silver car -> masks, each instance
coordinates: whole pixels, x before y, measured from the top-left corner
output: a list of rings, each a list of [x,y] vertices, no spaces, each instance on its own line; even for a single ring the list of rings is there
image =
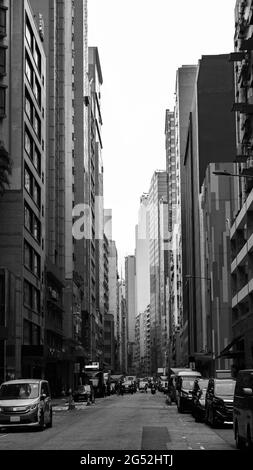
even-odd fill
[[[10,427],[23,426],[36,427],[42,430],[46,427],[52,427],[52,405],[49,384],[46,380],[38,379],[20,379],[18,380],[13,380],[2,383],[0,387],[0,429]]]

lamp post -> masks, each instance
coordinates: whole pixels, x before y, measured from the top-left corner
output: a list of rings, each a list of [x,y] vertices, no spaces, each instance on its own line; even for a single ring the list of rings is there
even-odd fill
[[[190,275],[185,275],[186,280],[187,279],[201,279],[209,282],[209,309],[210,321],[211,339],[210,343],[211,345],[211,349],[212,365],[211,363],[212,374],[214,374],[215,370],[215,356],[214,337],[213,320],[212,309],[212,305],[211,288],[212,282],[211,278],[207,277],[196,276]]]

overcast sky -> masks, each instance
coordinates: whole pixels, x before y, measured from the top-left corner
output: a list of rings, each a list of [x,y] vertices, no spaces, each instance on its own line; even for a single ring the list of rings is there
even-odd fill
[[[140,196],[144,192],[148,192],[152,174],[157,169],[165,169],[165,110],[174,106],[175,79],[177,67],[188,64],[197,64],[202,55],[228,53],[233,51],[234,21],[235,0],[88,0],[88,32],[89,46],[98,46],[103,77],[103,85],[101,90],[103,126],[102,130],[103,148],[105,208],[111,208],[113,216],[113,237],[116,241],[119,255],[119,271],[126,255],[134,253],[135,243],[135,226],[137,222]]]

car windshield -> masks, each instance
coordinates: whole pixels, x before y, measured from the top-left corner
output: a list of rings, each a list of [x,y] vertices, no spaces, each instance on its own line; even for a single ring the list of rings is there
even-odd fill
[[[183,379],[182,382],[182,387],[183,389],[192,390],[194,383],[194,379],[190,380],[192,379]]]
[[[233,396],[234,392],[235,384],[235,382],[227,382],[223,383],[216,383],[215,389],[215,393],[218,395],[227,396]]]
[[[0,400],[19,399],[33,399],[38,397],[39,393],[39,384],[37,383],[20,383],[16,384],[2,384],[0,388]]]

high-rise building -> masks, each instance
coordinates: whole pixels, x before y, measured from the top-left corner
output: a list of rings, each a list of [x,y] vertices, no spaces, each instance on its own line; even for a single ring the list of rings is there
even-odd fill
[[[188,111],[185,146],[182,154],[181,167],[181,197],[182,219],[181,227],[182,239],[182,262],[184,329],[186,336],[187,349],[184,356],[200,370],[210,373],[215,367],[214,359],[215,347],[212,337],[217,334],[219,325],[224,325],[219,330],[220,339],[215,343],[218,349],[228,340],[230,319],[229,310],[230,299],[227,273],[221,276],[221,272],[227,268],[227,260],[229,255],[226,241],[227,233],[225,222],[216,217],[215,222],[211,220],[215,211],[213,205],[217,206],[219,197],[224,197],[224,206],[220,204],[221,212],[227,213],[227,218],[231,218],[230,185],[228,181],[221,183],[228,186],[222,190],[211,188],[210,192],[216,193],[210,206],[204,206],[210,213],[204,215],[204,225],[208,219],[207,233],[204,236],[200,223],[200,192],[209,162],[217,165],[220,169],[222,163],[231,162],[235,153],[235,125],[234,116],[231,112],[231,104],[234,94],[233,68],[226,54],[214,56],[202,56],[199,62],[194,87],[191,91],[191,100],[192,104]],[[203,264],[203,254],[201,250],[201,236],[206,237],[208,256],[207,262]],[[212,251],[219,251],[219,255],[224,261],[217,264],[213,263],[215,256]],[[204,290],[206,298],[210,298],[211,290],[211,307],[203,303],[202,294]],[[208,344],[203,344],[204,328],[207,326]],[[213,320],[220,316],[223,310],[223,319],[220,323]],[[211,185],[219,184],[217,179],[211,179]],[[219,240],[220,232],[223,232],[224,240]],[[222,283],[218,283],[218,279],[223,279]],[[202,320],[207,317],[207,324]],[[212,239],[213,246],[208,245]],[[210,189],[206,187],[207,194]]]
[[[127,337],[127,320],[126,297],[126,293],[125,282],[122,278],[118,281],[119,299],[119,357],[120,371],[122,374],[126,374],[128,370],[128,362],[127,348],[128,344]]]
[[[150,328],[151,350],[151,372],[156,374],[158,367],[162,367],[161,338],[161,306],[160,302],[161,298],[161,279],[160,275],[161,271],[160,255],[161,251],[161,235],[160,231],[161,227],[160,222],[160,202],[162,199],[167,197],[167,175],[165,171],[161,170],[157,170],[153,175],[150,186],[149,195],[149,223],[150,231],[149,240],[150,238],[149,249],[150,275]]]
[[[46,173],[46,61],[43,46],[43,30],[37,28],[29,1],[16,1],[1,2],[0,8],[1,20],[0,46],[2,59],[0,82],[1,107],[0,118],[0,147],[1,159],[12,160],[12,174],[10,178],[10,185],[0,197],[0,215],[1,219],[0,230],[1,304],[0,336],[1,354],[1,380],[10,377],[37,377],[44,374],[44,350],[43,346],[45,319],[44,291],[46,282],[44,273],[45,265],[45,224],[46,208],[45,195]]]
[[[222,352],[222,356],[233,359],[235,370],[253,367],[253,335],[252,290],[253,275],[252,262],[252,252],[251,248],[253,235],[252,229],[253,223],[252,213],[253,189],[253,178],[234,178],[237,185],[239,210],[232,223],[230,232],[232,261],[231,265],[232,285],[232,335],[231,342]],[[252,53],[253,49],[252,34],[252,0],[237,0],[235,8],[235,51],[230,56],[230,60],[234,62],[235,82],[235,96],[233,109],[236,114],[236,126],[237,162],[236,174],[242,174],[253,175],[253,169],[252,151],[253,135],[252,70]]]
[[[172,238],[173,248],[176,253],[176,258],[174,262],[174,276],[176,284],[177,310],[176,309],[177,318],[176,325],[180,326],[180,341],[179,349],[180,353],[179,364],[181,366],[188,365],[188,345],[187,320],[183,308],[183,291],[182,264],[182,247],[187,245],[187,239],[183,239],[182,232],[182,225],[185,219],[185,184],[183,168],[184,164],[184,153],[187,140],[187,132],[189,116],[192,103],[192,99],[197,70],[197,65],[184,65],[177,70],[176,78],[175,121],[175,144],[176,166],[176,176],[178,183],[177,193],[176,222],[173,228]]]
[[[178,366],[181,357],[177,354],[178,350],[176,346],[179,341],[180,323],[182,310],[180,273],[178,265],[180,261],[179,245],[181,225],[180,204],[179,206],[180,186],[179,174],[180,166],[179,159],[176,160],[175,131],[175,110],[172,112],[166,109],[165,124],[165,139],[166,161],[166,169],[168,180],[167,192],[168,208],[168,269],[169,269],[166,290],[166,303],[168,323],[168,333],[169,339],[167,351],[168,366]]]
[[[150,304],[150,274],[149,251],[149,205],[148,207],[149,199],[149,195],[145,193],[140,197],[140,204],[138,216],[138,223],[136,227],[135,253],[136,261],[136,313],[138,314],[144,311],[146,307]]]
[[[125,258],[125,278],[126,300],[127,326],[127,340],[128,356],[127,365],[129,374],[134,374],[135,372],[134,368],[135,346],[135,333],[136,311],[136,261],[135,256],[132,255]]]

